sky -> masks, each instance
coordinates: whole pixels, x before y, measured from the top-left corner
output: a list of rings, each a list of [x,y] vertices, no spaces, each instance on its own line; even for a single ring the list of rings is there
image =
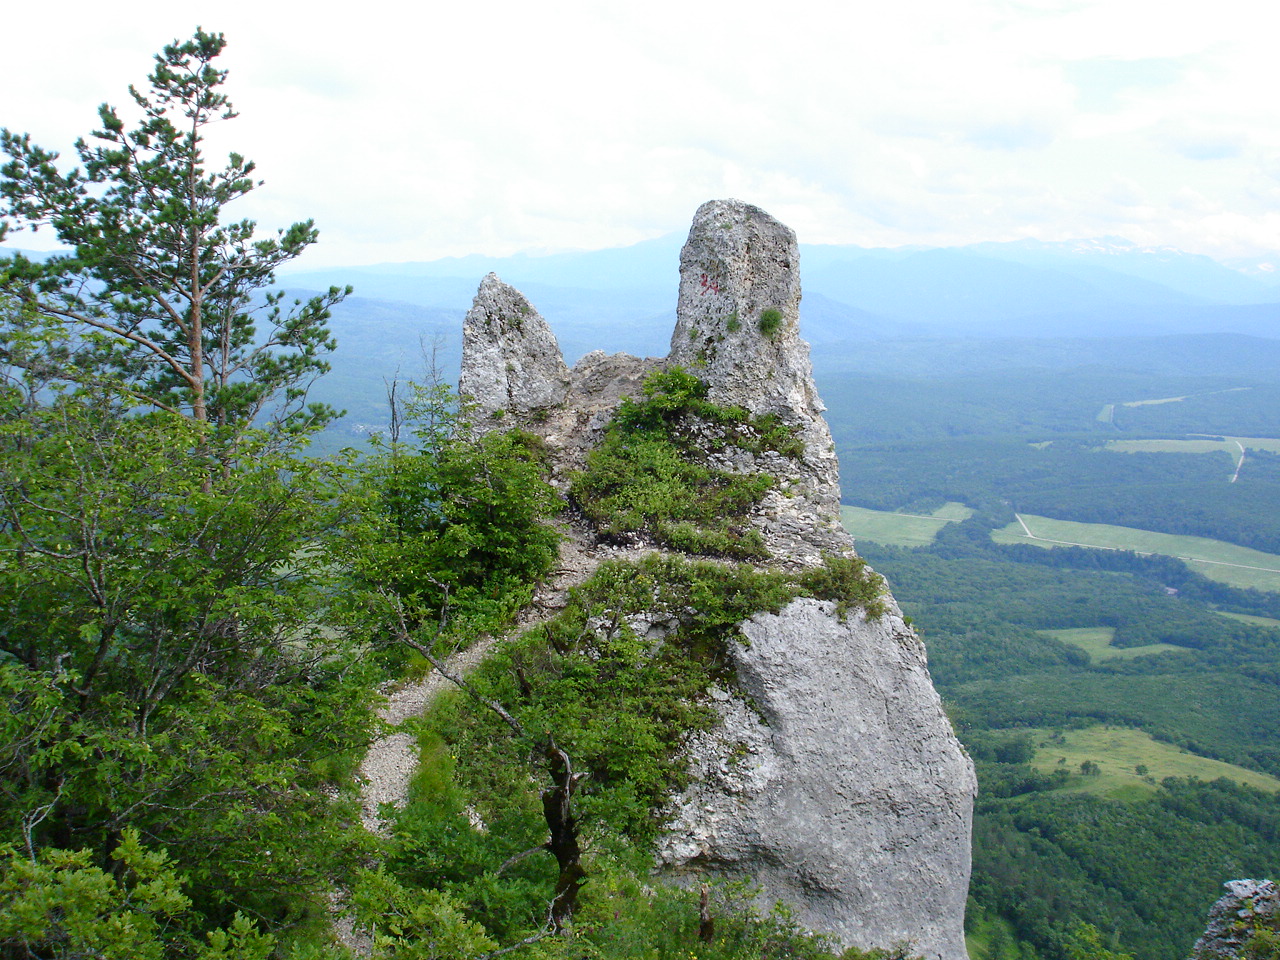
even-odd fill
[[[241,115],[208,131],[213,156],[235,150],[255,160],[265,185],[226,211],[271,230],[311,217],[322,235],[300,266],[316,267],[621,246],[686,229],[700,202],[730,196],[761,206],[796,230],[802,243],[945,246],[984,241],[1115,236],[1225,258],[1280,262],[1280,65],[1264,0],[830,0],[764,4],[747,0],[658,0],[637,4],[581,0],[424,0],[412,6],[380,0],[309,6],[227,0],[220,3],[72,0],[52,8],[26,3],[5,10],[5,81],[0,93],[0,124],[70,156],[73,140],[94,130],[98,103],[127,106],[129,84],[144,85],[154,52],[200,27],[226,35],[227,92]],[[10,244],[41,248],[43,235],[11,237]]]

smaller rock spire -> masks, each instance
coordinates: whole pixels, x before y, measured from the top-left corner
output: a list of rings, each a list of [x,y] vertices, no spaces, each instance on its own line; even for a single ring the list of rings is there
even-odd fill
[[[480,427],[496,416],[525,414],[535,409],[555,406],[564,400],[569,384],[569,372],[557,341],[548,324],[519,291],[504,282],[494,273],[489,273],[481,282],[471,308],[464,321],[463,351],[459,393],[464,400],[475,405]]]

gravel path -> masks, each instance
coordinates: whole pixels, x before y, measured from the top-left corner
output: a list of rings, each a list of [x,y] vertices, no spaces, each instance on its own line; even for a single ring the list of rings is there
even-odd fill
[[[383,803],[402,808],[407,796],[409,784],[416,769],[418,760],[417,740],[413,734],[398,729],[404,721],[422,714],[441,690],[449,686],[449,681],[433,670],[425,679],[393,689],[379,717],[393,726],[393,732],[372,744],[359,770],[361,784],[362,824],[371,832],[385,839],[388,835],[388,823],[379,816],[379,809]],[[481,662],[502,638],[486,638],[449,658],[447,664],[451,671],[465,675]]]
[[[392,727],[390,734],[372,743],[359,770],[362,824],[373,834],[387,839],[390,824],[378,814],[385,805],[402,808],[419,759],[416,736],[399,728],[408,720],[422,714],[450,682],[434,669],[424,680],[388,688],[388,699],[378,715]],[[561,544],[559,566],[549,583],[537,591],[531,604],[521,611],[507,635],[488,637],[446,659],[451,673],[464,676],[481,663],[497,645],[556,615],[566,606],[569,589],[585,581],[603,560],[616,558],[637,559],[650,549],[632,548],[602,548],[589,546],[590,540],[585,531],[570,529]],[[373,951],[370,939],[356,930],[344,909],[346,891],[334,890],[330,907],[336,939],[359,957],[369,957]]]
[[[389,688],[389,698],[378,715],[393,727],[391,734],[372,744],[360,768],[362,819],[364,826],[378,836],[387,837],[387,824],[378,814],[381,804],[403,807],[418,758],[416,739],[412,734],[399,729],[404,722],[423,713],[441,690],[451,683],[437,671],[433,670],[428,676],[417,682]],[[516,636],[559,613],[566,604],[568,589],[586,580],[604,558],[599,550],[587,546],[587,538],[581,531],[571,531],[561,545],[558,568],[550,581],[535,594],[533,602],[521,611],[507,635],[486,638],[448,658],[446,664],[450,672],[466,676],[507,636]],[[642,551],[603,550],[606,556],[621,556]]]

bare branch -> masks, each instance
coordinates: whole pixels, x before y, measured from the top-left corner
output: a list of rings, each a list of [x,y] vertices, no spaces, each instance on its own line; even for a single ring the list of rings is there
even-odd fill
[[[435,655],[429,646],[414,639],[409,631],[400,600],[382,588],[381,593],[390,600],[396,615],[396,622],[393,628],[399,641],[422,655],[440,675],[496,714],[519,736],[527,739],[527,733],[521,724],[499,703],[485,697],[471,684],[455,671],[451,671],[444,661]]]

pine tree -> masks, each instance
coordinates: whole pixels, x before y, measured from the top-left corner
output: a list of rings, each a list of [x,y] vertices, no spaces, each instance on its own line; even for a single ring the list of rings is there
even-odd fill
[[[273,289],[276,270],[302,253],[318,236],[311,220],[260,238],[253,220],[224,221],[224,208],[259,186],[253,163],[233,152],[221,169],[209,169],[204,149],[206,126],[237,116],[222,87],[228,73],[212,65],[225,46],[224,36],[197,29],[193,39],[168,45],[156,57],[148,94],[129,88],[142,121],[131,131],[113,106],[99,107],[100,128],[75,148],[82,166],[63,172],[58,155],[5,128],[0,145],[11,159],[0,172],[0,238],[8,231],[51,229],[67,251],[38,262],[19,255],[0,261],[0,296],[41,318],[62,336],[61,378],[85,384],[106,384],[151,406],[219,427],[229,447],[256,420],[283,435],[327,423],[335,411],[306,401],[309,382],[329,368],[323,356],[336,346],[327,326],[331,308],[351,291],[333,288],[321,295],[288,303],[284,292]]]

